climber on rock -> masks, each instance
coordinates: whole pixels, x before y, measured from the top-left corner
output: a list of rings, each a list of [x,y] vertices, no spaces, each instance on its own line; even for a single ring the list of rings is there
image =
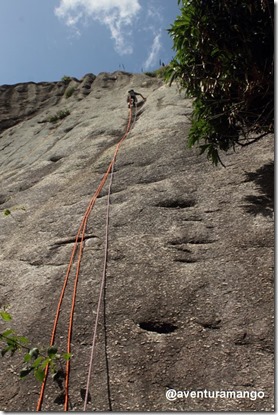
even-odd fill
[[[137,106],[137,96],[141,96],[144,102],[145,100],[146,102],[146,98],[140,93],[135,92],[132,88],[131,90],[128,91],[127,101],[128,103],[128,107],[129,109],[131,104],[133,107]]]

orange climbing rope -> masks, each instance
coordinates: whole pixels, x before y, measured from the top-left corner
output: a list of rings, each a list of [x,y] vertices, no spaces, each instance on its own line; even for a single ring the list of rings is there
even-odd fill
[[[76,236],[74,245],[67,270],[57,307],[53,325],[50,343],[50,347],[54,345],[55,337],[60,313],[61,307],[69,277],[79,242],[79,248],[77,265],[72,296],[71,307],[68,330],[67,353],[71,353],[71,343],[73,324],[73,320],[77,288],[79,275],[84,244],[84,238],[89,217],[93,207],[105,183],[114,164],[121,145],[127,136],[131,128],[132,114],[132,110],[130,107],[128,121],[125,133],[118,143],[111,161],[97,189],[91,199],[83,217]],[[66,361],[65,384],[65,390],[64,411],[68,411],[69,389],[70,360]],[[45,369],[45,376],[41,388],[36,410],[40,412],[42,405],[49,369],[49,365],[47,365]]]
[[[85,413],[87,406],[92,370],[93,365],[93,361],[95,353],[97,335],[97,331],[101,305],[103,296],[106,278],[106,272],[108,252],[108,232],[109,222],[110,200],[111,189],[112,185],[114,172],[114,166],[116,159],[115,157],[111,170],[111,175],[109,184],[108,188],[107,201],[106,220],[105,241],[104,258],[104,262],[99,294],[95,321],[94,326],[92,343],[91,350],[88,373],[87,378],[86,390],[83,410]],[[133,122],[129,130],[130,131],[134,126],[136,121],[137,113],[137,106],[135,106],[135,110],[134,115]],[[131,108],[131,102],[130,105]]]

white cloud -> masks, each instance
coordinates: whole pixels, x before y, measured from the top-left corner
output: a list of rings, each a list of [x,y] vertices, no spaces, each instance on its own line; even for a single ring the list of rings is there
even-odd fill
[[[147,17],[151,18],[154,22],[155,21],[159,23],[162,23],[163,21],[162,12],[160,8],[155,5],[155,6],[151,3],[149,3],[148,6],[147,13]]]
[[[115,50],[121,55],[133,53],[133,49],[129,41],[130,33],[129,29],[132,25],[133,21],[141,8],[138,0],[60,0],[60,5],[55,10],[56,16],[64,20],[68,26],[73,27],[77,30],[76,27],[79,22],[88,18],[99,21],[101,23],[106,25],[110,29],[111,37],[115,43]]]
[[[157,66],[158,62],[158,55],[162,47],[161,40],[161,30],[159,33],[155,35],[149,54],[144,64],[144,66],[147,70],[148,69],[154,66]]]

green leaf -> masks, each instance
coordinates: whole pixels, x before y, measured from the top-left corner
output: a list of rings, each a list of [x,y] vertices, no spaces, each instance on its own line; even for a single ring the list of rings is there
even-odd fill
[[[57,371],[57,367],[54,361],[52,360],[51,359],[49,366],[50,364],[50,371],[52,375],[56,373]]]
[[[71,359],[72,355],[72,353],[63,353],[62,355],[63,359],[65,359],[67,361]]]
[[[22,344],[26,344],[30,342],[29,341],[26,337],[22,336],[18,336],[17,339],[18,342]]]
[[[42,362],[40,367],[42,368],[40,369],[45,369],[47,366],[48,365],[51,363],[51,358],[47,358]]]
[[[199,146],[200,150],[200,155],[203,154],[207,149],[208,151],[208,148],[212,145],[210,144],[206,144]]]
[[[2,320],[7,321],[11,321],[12,319],[11,315],[7,312],[5,310],[1,310],[0,313],[0,317],[1,315]]]
[[[24,362],[28,363],[31,359],[31,356],[28,352],[24,357]]]
[[[16,341],[16,338],[14,337],[10,337],[6,338],[6,340],[7,344],[12,348],[10,349],[17,350],[19,346]]]
[[[11,334],[14,334],[15,333],[14,330],[10,329],[6,329],[2,334],[1,332],[1,336],[6,337],[7,337]]]
[[[5,217],[6,216],[7,216],[11,214],[11,211],[9,209],[5,209],[3,213]]]
[[[44,359],[44,357],[42,356],[38,356],[40,357],[36,358],[32,365],[32,367],[37,368],[38,368]]]
[[[34,373],[35,377],[38,381],[43,382],[45,375],[45,374],[44,370],[40,369],[36,369]]]

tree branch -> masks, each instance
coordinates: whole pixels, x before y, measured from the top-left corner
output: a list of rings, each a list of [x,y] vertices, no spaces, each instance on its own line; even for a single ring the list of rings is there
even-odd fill
[[[266,132],[257,137],[253,139],[253,140],[246,143],[242,143],[239,141],[236,143],[242,147],[248,146],[258,141],[267,135],[271,133],[270,132]]]

